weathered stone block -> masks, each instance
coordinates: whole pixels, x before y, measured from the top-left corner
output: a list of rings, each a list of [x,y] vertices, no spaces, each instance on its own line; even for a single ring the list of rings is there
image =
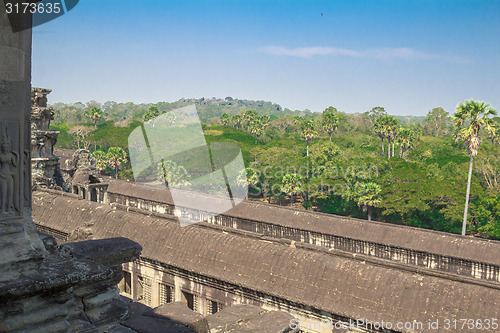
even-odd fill
[[[40,238],[42,241],[45,247],[45,248],[49,253],[54,254],[57,252],[58,248],[57,242],[54,236],[42,233],[39,233]]]
[[[83,301],[85,308],[86,309],[92,309],[96,307],[105,305],[111,303],[114,299],[118,297],[118,293],[116,289],[112,288],[113,289],[109,289],[105,292],[98,294],[97,296],[89,297],[84,298]]]
[[[290,322],[294,317],[287,313],[280,311],[268,311],[256,306],[248,305],[235,305],[224,309],[212,315],[206,317],[210,328],[210,333],[250,333],[254,332],[265,333],[293,333],[298,332],[298,329],[291,329]]]
[[[166,319],[183,324],[198,333],[209,333],[209,329],[207,320],[199,313],[193,311],[187,307],[184,303],[180,302],[174,302],[162,305],[156,308],[144,313],[144,316],[152,317],[155,318]]]
[[[183,324],[166,319],[154,318],[146,316],[137,315],[133,315],[122,323],[122,325],[132,329],[139,333],[153,333],[164,332],[187,333],[197,333],[192,329],[187,327]]]
[[[121,325],[117,325],[107,330],[106,333],[137,333],[137,332],[131,329]]]
[[[138,258],[142,250],[142,246],[139,244],[129,239],[121,237],[107,239],[91,240],[73,243],[68,243],[61,246],[60,253],[61,256],[65,257],[81,259],[88,259],[109,266],[116,266],[126,262],[131,262]]]

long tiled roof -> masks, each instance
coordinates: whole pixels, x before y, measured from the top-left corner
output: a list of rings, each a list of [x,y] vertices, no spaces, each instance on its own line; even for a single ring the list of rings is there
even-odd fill
[[[459,235],[425,229],[360,219],[297,209],[251,201],[244,201],[234,208],[222,214],[231,217],[269,223],[324,234],[333,235],[395,247],[436,254],[447,257],[455,257],[476,262],[486,263],[500,266],[500,242],[472,237],[464,237]],[[107,192],[169,204],[174,204],[168,191],[149,188],[134,183],[121,180],[111,180]],[[211,203],[210,200],[201,200],[201,204]],[[211,207],[206,207],[205,210],[210,211]],[[196,209],[204,210],[203,206]]]
[[[450,280],[440,276],[427,275],[387,266],[371,264],[362,260],[321,252],[316,252],[209,230],[193,226],[181,228],[175,223],[164,219],[132,212],[114,210],[108,206],[82,200],[72,196],[43,191],[33,193],[33,218],[37,224],[68,233],[78,228],[86,228],[94,239],[124,236],[143,245],[142,257],[147,258],[203,275],[336,314],[346,318],[365,319],[372,321],[411,322],[415,320],[426,323],[430,320],[441,319],[459,319],[465,315],[469,318],[500,318],[500,288],[496,287],[466,282],[460,279]]]

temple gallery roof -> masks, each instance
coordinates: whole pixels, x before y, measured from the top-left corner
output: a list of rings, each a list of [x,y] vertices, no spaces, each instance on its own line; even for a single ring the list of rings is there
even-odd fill
[[[194,225],[182,228],[177,223],[153,216],[113,209],[109,206],[78,199],[74,196],[51,191],[33,193],[33,218],[37,224],[70,234],[77,230],[86,230],[81,234],[94,239],[125,236],[143,245],[142,257],[216,279],[302,304],[347,318],[377,321],[405,322],[460,318],[465,314],[471,318],[498,318],[500,314],[500,288],[492,284],[470,283],[460,277],[452,280],[439,275],[428,275],[394,267],[371,264],[359,259],[286,246],[282,244],[217,232]],[[420,238],[423,247],[433,247],[429,238]],[[389,229],[381,233],[390,233]]]
[[[252,201],[244,201],[235,207],[221,215],[236,218],[262,222],[325,234],[340,236],[346,238],[357,239],[398,248],[404,248],[449,257],[455,257],[472,261],[500,265],[500,242],[496,241],[464,236],[432,230],[359,219],[268,204]],[[172,197],[166,189],[156,189],[143,186],[128,181],[110,179],[108,193],[134,197],[161,203],[173,205]],[[201,205],[212,202],[208,200],[187,201],[184,206],[193,209],[204,210]],[[210,211],[212,207],[205,207],[206,211]]]

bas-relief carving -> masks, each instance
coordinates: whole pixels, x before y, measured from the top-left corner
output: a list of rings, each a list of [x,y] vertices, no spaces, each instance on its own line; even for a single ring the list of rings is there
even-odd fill
[[[17,129],[14,123],[1,123],[0,158],[0,215],[18,215],[20,211],[19,198],[19,155],[16,151],[17,146],[15,140],[11,139],[18,137]]]
[[[31,199],[30,192],[31,194],[31,186],[30,165],[31,161],[30,150],[25,149],[24,152],[23,160],[24,168],[23,166],[24,180],[24,192],[25,206],[29,206]]]

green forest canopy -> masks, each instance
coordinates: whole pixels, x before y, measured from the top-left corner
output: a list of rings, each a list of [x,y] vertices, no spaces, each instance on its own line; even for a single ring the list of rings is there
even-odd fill
[[[360,114],[345,114],[330,106],[326,111],[335,113],[338,123],[333,129],[324,126],[321,113],[288,110],[269,102],[228,99],[184,99],[171,103],[142,104],[106,102],[102,105],[96,102],[67,104],[55,103],[56,115],[52,128],[60,131],[58,147],[65,148],[85,147],[92,151],[99,150],[106,151],[111,147],[120,147],[127,151],[127,139],[132,130],[141,124],[146,113],[154,106],[162,113],[193,103],[197,105],[207,142],[219,141],[237,143],[242,150],[246,166],[253,170],[250,192],[253,198],[283,205],[290,204],[290,198],[284,188],[283,179],[287,174],[298,174],[305,179],[302,188],[293,201],[307,209],[368,219],[368,213],[376,220],[456,233],[460,233],[464,207],[469,157],[463,143],[454,141],[454,129],[449,114],[441,108],[430,109],[427,117],[390,117],[381,106]],[[497,138],[483,135],[478,155],[474,163],[467,233],[500,240],[500,146]],[[262,123],[243,117],[246,110],[252,110],[248,117],[269,116],[269,122],[264,126],[262,135],[256,136],[254,126],[262,130]],[[314,135],[306,142],[300,128],[306,119],[315,126]],[[102,108],[103,117],[97,120],[86,117],[85,112],[92,107]],[[127,160],[118,172],[121,178],[132,179],[130,164]],[[77,126],[89,128],[83,137],[74,130]],[[108,166],[104,172],[114,174]],[[377,189],[367,194],[366,189]],[[309,156],[305,155],[309,143]]]

